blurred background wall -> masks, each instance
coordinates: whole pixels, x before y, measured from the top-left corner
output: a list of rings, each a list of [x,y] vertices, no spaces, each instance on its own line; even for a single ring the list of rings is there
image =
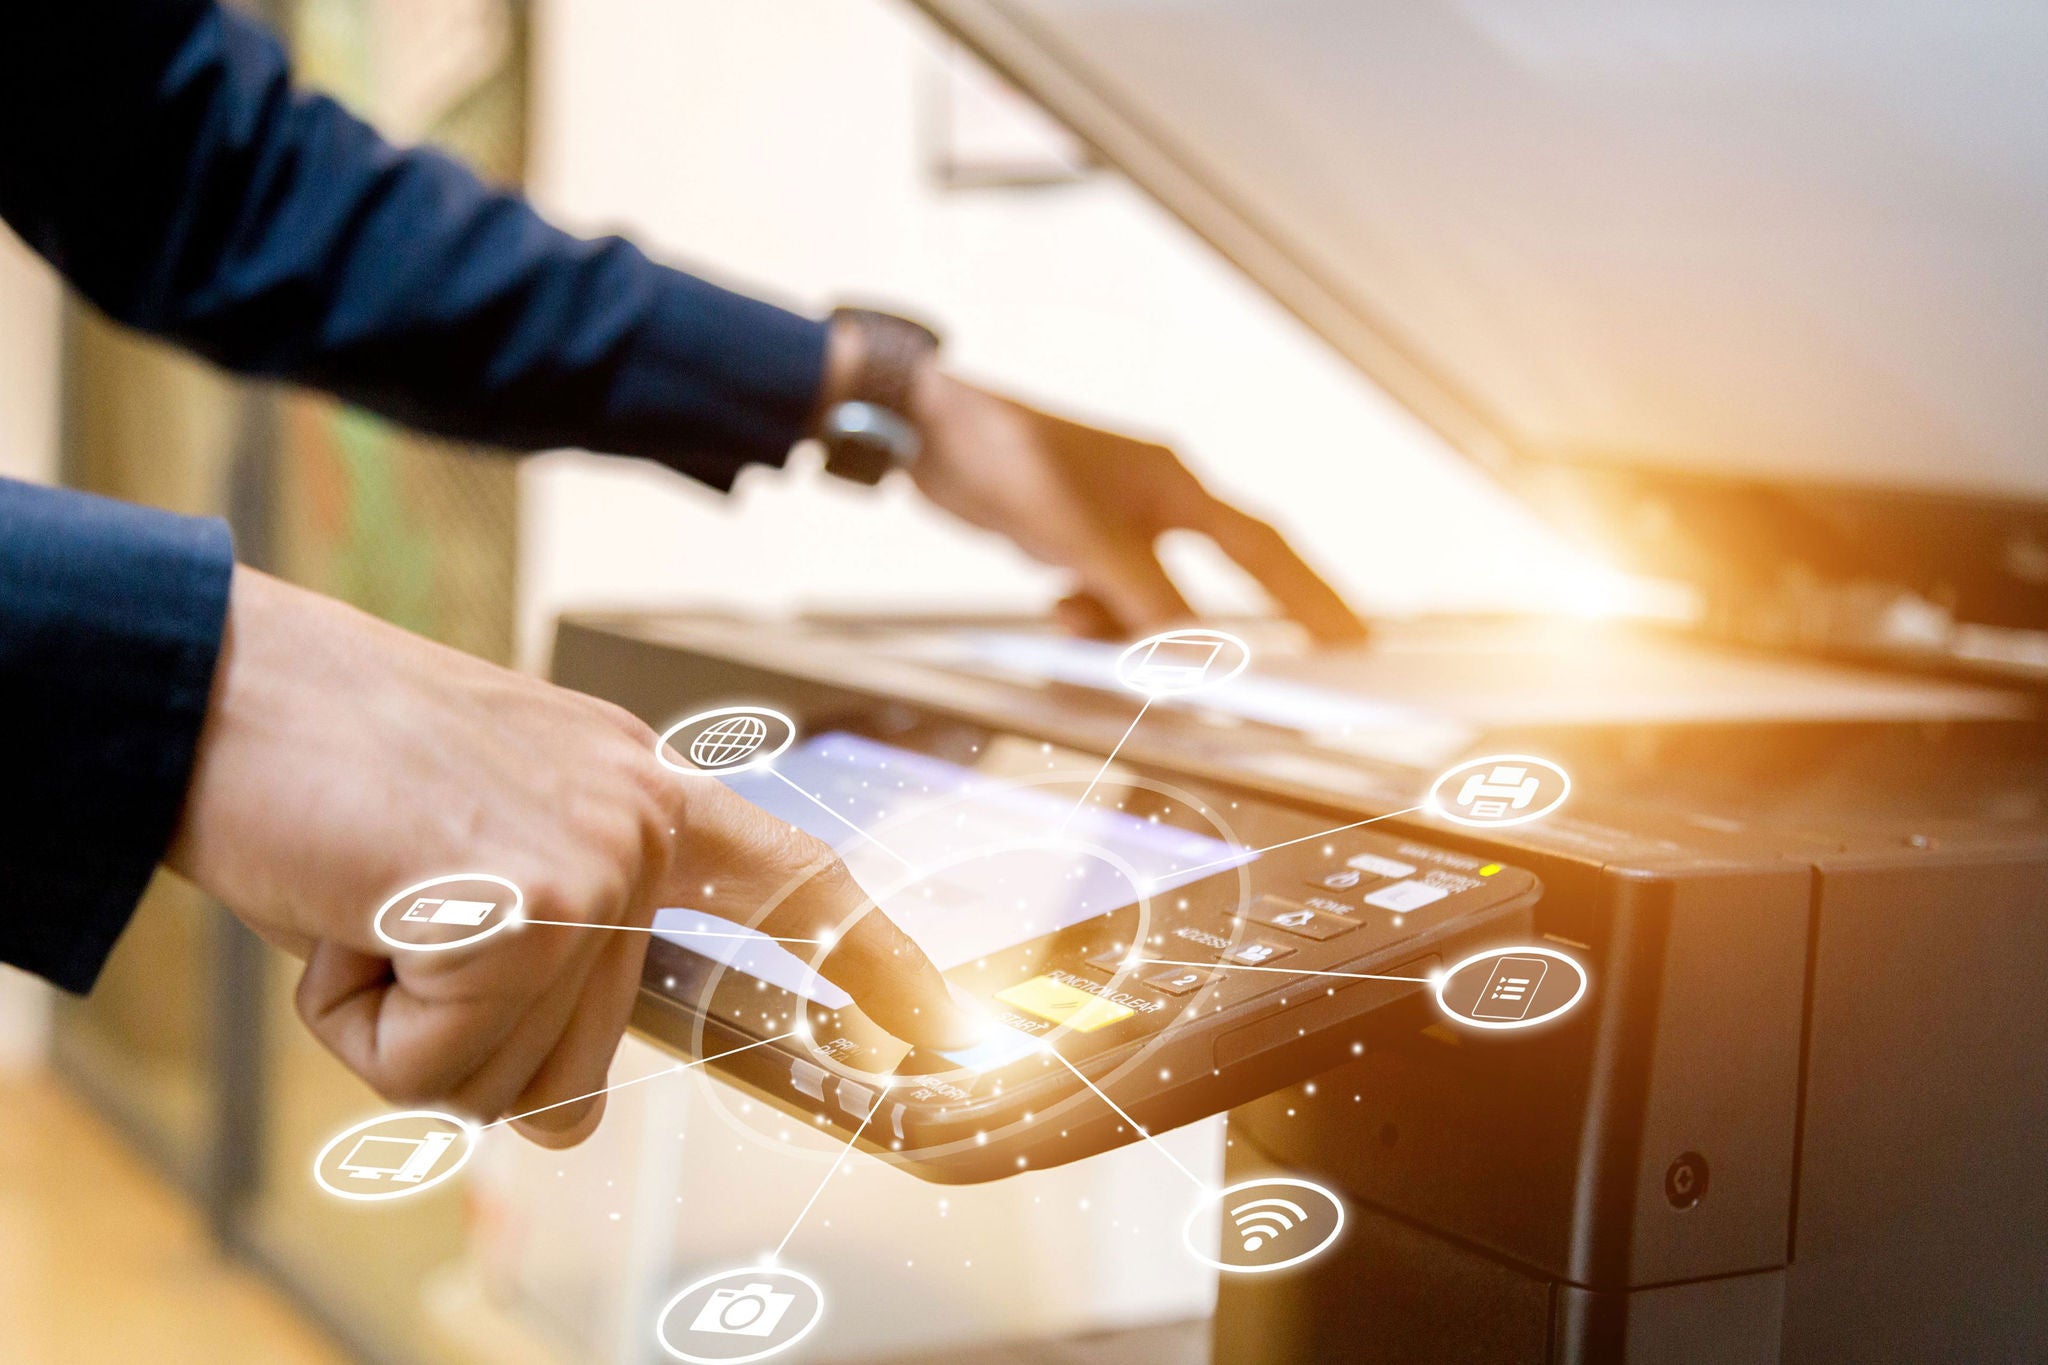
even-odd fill
[[[11,234],[0,234],[0,317],[6,321],[0,333],[0,445],[0,475],[47,482],[54,474],[57,464],[61,286],[53,271]]]
[[[11,235],[0,231],[0,476],[39,481],[51,481],[58,466],[61,288],[53,272]],[[19,973],[0,971],[0,1070],[27,1065],[40,1055],[47,1027],[48,993],[37,983]]]

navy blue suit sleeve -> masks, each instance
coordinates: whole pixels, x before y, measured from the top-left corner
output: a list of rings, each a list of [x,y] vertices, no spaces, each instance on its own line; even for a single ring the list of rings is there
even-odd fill
[[[0,164],[0,215],[109,316],[187,345],[230,369],[317,385],[409,424],[456,437],[524,448],[576,446],[649,457],[723,488],[746,461],[779,463],[802,433],[824,368],[823,325],[651,262],[627,241],[581,239],[547,225],[520,196],[487,186],[460,164],[430,149],[396,149],[330,99],[293,89],[282,47],[259,25],[204,0],[24,0],[0,27],[0,121],[10,132]]]
[[[191,519],[82,494],[0,480],[0,748],[5,751],[7,817],[0,821],[0,958],[77,992],[90,988],[176,828],[206,710],[224,627],[233,562],[229,533],[220,521]]]

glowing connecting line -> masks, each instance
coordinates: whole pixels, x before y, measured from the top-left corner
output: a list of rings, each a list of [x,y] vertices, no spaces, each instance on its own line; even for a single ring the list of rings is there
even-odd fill
[[[1120,1118],[1151,1145],[1207,1196],[1212,1188],[1192,1172],[1161,1143],[1062,1054],[1048,1044],[1041,1048],[1046,1054],[1055,1058],[1100,1099]]]
[[[780,1268],[779,1260],[878,1115],[892,1085],[912,1082],[879,1078],[881,1088],[780,1240],[761,1261],[699,1280],[672,1297],[656,1325],[657,1341],[672,1358],[707,1365],[762,1360],[794,1345],[818,1324],[824,1292],[802,1272]],[[1190,1254],[1224,1272],[1261,1273],[1299,1264],[1331,1245],[1345,1222],[1342,1200],[1314,1183],[1277,1175],[1218,1189],[1203,1179],[1048,1040],[1035,1043],[1197,1188],[1202,1201],[1182,1230]],[[452,1176],[467,1158],[475,1134],[810,1034],[809,1021],[800,1013],[785,1032],[476,1126],[452,1116],[419,1110],[383,1116],[337,1135],[315,1160],[315,1180],[343,1199],[387,1199],[416,1193]],[[1493,947],[1421,976],[1152,957],[1132,949],[1121,967],[1159,966],[1424,985],[1446,1017],[1471,1028],[1503,1030],[1543,1025],[1575,1007],[1588,993],[1587,969],[1570,955],[1540,944]],[[524,919],[520,888],[489,873],[459,873],[415,884],[386,901],[371,925],[394,950],[437,952],[469,947],[514,923],[829,947],[832,937],[771,937],[735,923],[730,931]],[[1553,763],[1531,755],[1497,754],[1468,760],[1438,777],[1421,803],[1169,871],[1176,878],[1244,864],[1265,854],[1413,814],[1483,829],[1525,823],[1555,812],[1570,793],[1569,776]],[[1116,678],[1144,701],[1053,834],[994,851],[1050,846],[1101,858],[1131,884],[1144,925],[1151,886],[1113,852],[1068,840],[1066,830],[1091,800],[1155,701],[1222,685],[1245,669],[1250,655],[1241,641],[1218,632],[1191,629],[1164,633],[1133,645],[1117,659]],[[921,868],[819,795],[771,766],[797,738],[795,722],[768,707],[725,707],[679,721],[657,740],[656,757],[677,774],[714,777],[764,771],[910,872],[906,885],[991,853],[987,847]],[[1433,879],[1408,885],[1438,899],[1453,893]],[[1396,864],[1396,860],[1361,854],[1351,868]],[[1205,849],[1233,848],[1235,836],[1212,816],[1222,841]],[[1212,1255],[1218,1215],[1227,1220],[1222,1252]],[[1365,898],[1399,916],[1401,903]],[[1476,869],[1481,880],[1505,870],[1494,865]],[[1183,973],[1156,978],[1182,986]],[[1065,787],[1070,773],[1048,777]]]
[[[1089,798],[1147,712],[1154,698],[1148,694],[1139,711],[1097,771],[1073,807],[1058,827],[1062,833],[1073,819],[1087,804]]]
[[[489,1124],[481,1125],[481,1131],[493,1128],[568,1105],[574,1104],[649,1081],[678,1074],[691,1069],[795,1036],[793,1031],[686,1062],[680,1062],[655,1072],[518,1114],[506,1116]]]
[[[1155,634],[1131,645],[1120,654],[1111,670],[1118,684],[1143,696],[1143,705],[1058,828],[1062,833],[1083,807],[1155,700],[1161,697],[1181,696],[1220,686],[1241,674],[1250,662],[1250,649],[1240,638],[1223,632],[1199,628],[1182,628]]]
[[[523,924],[661,934],[666,937],[693,937],[775,942],[787,944],[814,945],[829,941],[821,938],[777,937],[741,930],[731,932],[667,928],[655,926],[621,925],[535,919],[521,919]]]
[[[1425,808],[1418,805],[1352,822],[1347,824],[1234,854],[1187,868],[1175,869],[1177,875],[1243,862],[1262,854],[1301,843],[1324,838],[1368,825],[1414,813]]]
[[[839,1152],[827,1174],[804,1205],[797,1218],[770,1254],[765,1259],[764,1264],[774,1265],[832,1179],[838,1172],[847,1156],[882,1107],[879,1095],[868,1113]],[[882,1079],[882,1088],[885,1095],[888,1087],[888,1079]]]
[[[917,866],[871,833],[777,770],[771,767],[765,770],[811,802],[821,810],[912,871],[918,871]]]

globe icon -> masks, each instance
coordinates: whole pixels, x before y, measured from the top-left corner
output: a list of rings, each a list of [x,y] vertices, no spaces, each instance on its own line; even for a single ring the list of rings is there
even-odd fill
[[[767,725],[761,717],[742,714],[721,719],[698,734],[689,745],[689,758],[699,767],[712,770],[726,768],[742,763],[759,751],[768,738]]]

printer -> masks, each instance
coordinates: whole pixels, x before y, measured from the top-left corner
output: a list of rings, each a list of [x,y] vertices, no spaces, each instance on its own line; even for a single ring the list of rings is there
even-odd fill
[[[1433,771],[1476,754],[1541,753],[1570,769],[1573,801],[1549,820],[1485,831],[1394,815],[1382,826],[1540,879],[1528,932],[1586,965],[1585,1003],[1547,1030],[1506,1038],[1450,1028],[1418,996],[1374,1013],[1367,1046],[1230,1113],[1231,1178],[1295,1171],[1340,1191],[1351,1215],[1337,1245],[1286,1274],[1224,1277],[1213,1332],[1217,1365],[1342,1361],[1781,1362],[2048,1359],[2048,723],[2048,109],[2048,19],[2017,6],[1722,6],[1697,0],[918,0],[922,6],[1460,450],[1529,501],[1638,571],[1687,585],[1699,604],[1691,624],[1567,627],[1471,620],[1393,622],[1348,655],[1262,653],[1238,707],[1160,706],[1139,728],[1071,646],[1033,622],[578,613],[559,624],[553,676],[664,725],[689,705],[742,698],[806,716],[954,716],[1085,753],[1326,814],[1332,824],[1410,809]]]

